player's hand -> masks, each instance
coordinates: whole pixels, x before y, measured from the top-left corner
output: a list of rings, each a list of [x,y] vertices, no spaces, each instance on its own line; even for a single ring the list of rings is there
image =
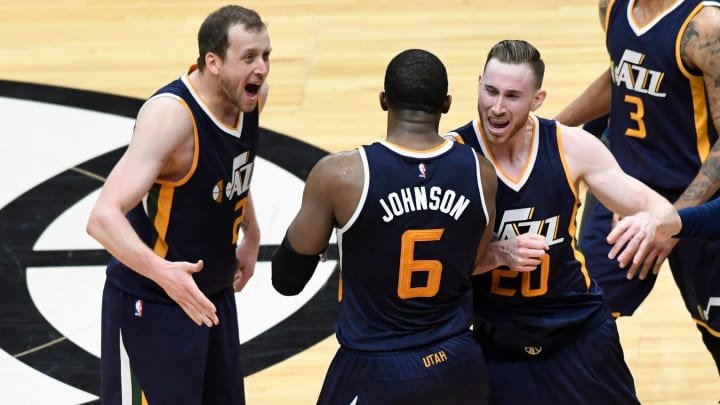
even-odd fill
[[[645,279],[651,270],[656,275],[673,246],[668,242],[656,242],[655,233],[659,221],[647,212],[640,213],[622,218],[613,224],[613,228],[607,237],[607,243],[613,245],[608,255],[609,259],[617,259],[620,267],[625,268],[629,267],[626,277],[630,279],[635,278]]]
[[[655,239],[655,229],[657,226],[657,221],[650,215],[646,212],[640,212],[635,215],[628,216],[618,220],[616,215],[614,216],[612,229],[607,238],[607,242],[613,246],[607,255],[611,260],[616,258],[621,268],[625,268],[631,261],[635,268],[642,262],[651,247]]]
[[[523,272],[534,271],[541,263],[541,259],[549,248],[545,237],[534,233],[525,233],[517,237],[503,242],[502,248],[504,255],[506,264],[513,270]]]
[[[220,323],[216,313],[216,307],[200,290],[192,277],[193,274],[202,270],[204,264],[201,260],[196,263],[184,262],[168,262],[168,268],[162,272],[163,278],[158,283],[164,290],[183,310],[197,325],[203,325],[211,327]]]
[[[653,274],[658,274],[662,265],[669,254],[678,242],[678,239],[671,239],[661,242],[654,242],[651,248],[648,249],[648,253],[642,262],[642,266],[633,264],[626,274],[627,278],[632,280],[637,274],[639,279],[645,279],[651,270]],[[638,276],[638,269],[640,269],[640,272]]]

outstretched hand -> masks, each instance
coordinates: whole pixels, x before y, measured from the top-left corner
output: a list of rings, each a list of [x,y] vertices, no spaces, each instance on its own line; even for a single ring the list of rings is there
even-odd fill
[[[627,216],[616,222],[607,237],[607,243],[613,245],[608,255],[609,259],[616,259],[622,269],[628,267],[627,278],[631,279],[637,276],[641,279],[645,279],[650,272],[657,274],[666,257],[677,241],[656,242],[655,232],[658,222],[653,216],[646,212],[641,212],[634,215]]]
[[[200,290],[192,277],[193,274],[202,270],[204,264],[201,259],[197,263],[183,262],[170,262],[168,269],[164,269],[163,274],[163,279],[158,282],[171,299],[173,299],[196,324],[211,327],[219,323],[219,319],[216,313],[216,307]]]

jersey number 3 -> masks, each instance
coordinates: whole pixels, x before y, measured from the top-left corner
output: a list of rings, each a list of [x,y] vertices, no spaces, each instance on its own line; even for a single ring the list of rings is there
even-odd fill
[[[438,293],[440,285],[443,264],[437,260],[415,260],[414,255],[415,244],[418,242],[426,242],[437,241],[441,239],[443,233],[443,229],[426,229],[424,230],[409,230],[403,233],[401,243],[399,274],[397,294],[400,298],[405,299],[419,297],[433,297]],[[423,286],[412,286],[412,275],[416,272],[423,272],[427,273],[427,283]]]
[[[637,128],[627,128],[625,134],[626,135],[631,137],[642,138],[646,138],[646,133],[645,124],[643,119],[645,114],[643,101],[638,97],[634,96],[626,95],[624,99],[625,102],[635,105],[635,111],[631,111],[629,114],[631,120],[637,122]]]

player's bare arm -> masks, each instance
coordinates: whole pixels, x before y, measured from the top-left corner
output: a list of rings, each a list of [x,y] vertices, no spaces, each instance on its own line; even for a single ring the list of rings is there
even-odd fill
[[[494,226],[496,213],[496,209],[495,205],[497,186],[497,176],[494,168],[490,162],[481,154],[477,154],[478,160],[480,164],[479,172],[483,188],[482,192],[485,200],[485,204],[488,212],[488,223],[481,238],[475,263],[475,269],[478,269],[478,272],[473,274],[478,274],[489,269],[483,269],[482,265],[484,257],[492,240]]]
[[[187,153],[188,143],[193,144],[192,123],[186,109],[176,100],[168,97],[161,97],[148,102],[139,113],[132,140],[126,152],[108,177],[90,217],[87,228],[89,234],[99,241],[110,253],[135,271],[151,279],[160,285],[170,297],[178,303],[194,322],[211,326],[217,323],[214,306],[200,291],[192,278],[192,274],[202,269],[203,263],[170,262],[156,255],[138,236],[125,217],[128,211],[139,203],[157,178],[173,181],[182,178],[191,165],[192,153]]]
[[[326,247],[330,234],[335,226],[342,227],[349,219],[357,206],[362,190],[364,177],[362,161],[357,151],[335,153],[325,157],[318,162],[309,175],[303,193],[301,209],[288,230],[288,238],[295,249],[304,254],[315,254],[321,252]]]
[[[605,30],[606,20],[608,9],[609,4],[609,0],[600,0],[598,9],[599,15],[598,15],[600,23],[604,30]]]
[[[714,7],[704,7],[691,21],[685,31],[681,43],[681,51],[683,59],[688,66],[702,71],[712,120],[716,130],[720,128],[720,61],[718,57],[720,53],[720,8]],[[677,208],[698,205],[708,200],[720,187],[720,145],[717,141],[712,147],[698,174],[675,204]]]
[[[242,239],[238,242],[236,250],[236,256],[238,260],[238,265],[233,280],[233,288],[235,292],[240,292],[254,274],[256,264],[260,246],[260,231],[255,212],[251,191],[248,191],[247,202],[244,208],[244,212],[243,219],[239,226],[242,234]]]
[[[619,165],[605,145],[592,135],[580,128],[561,125],[560,137],[567,167],[576,191],[580,190],[580,184],[584,182],[597,198],[613,211],[626,215],[640,210],[646,205],[642,194],[636,199],[628,199],[620,198],[624,195],[615,188],[627,191],[639,189],[638,181],[625,175]]]
[[[573,101],[556,115],[555,119],[562,124],[569,126],[578,126],[603,116],[610,113],[612,82],[609,69],[606,69]],[[599,0],[599,20],[604,32],[606,29],[606,19],[609,0]]]
[[[702,70],[712,122],[716,129],[720,127],[720,66],[717,61],[717,56],[720,52],[720,45],[718,41],[720,34],[720,10],[716,7],[704,7],[689,23],[681,39],[680,50],[683,61],[689,68]],[[698,205],[708,200],[720,186],[720,146],[717,142],[713,146],[695,178],[675,202],[675,208],[680,208]],[[657,259],[652,272],[657,273],[664,260],[677,243],[677,239],[670,239],[663,242],[656,243],[651,255],[655,255]],[[644,273],[647,263],[643,267]]]
[[[526,233],[513,238],[505,240],[497,240],[490,243],[485,253],[476,264],[473,273],[475,275],[484,273],[504,266],[512,270],[523,272],[535,271],[541,263],[541,259],[549,248],[545,236],[533,233]]]
[[[332,230],[336,227],[342,227],[349,219],[357,206],[362,192],[364,175],[362,162],[358,151],[334,153],[321,159],[313,168],[307,178],[303,192],[301,208],[289,226],[287,233],[280,246],[273,255],[272,266],[272,282],[275,289],[283,295],[295,295],[301,292],[313,274],[319,260],[320,254],[326,249]]]
[[[610,210],[623,216],[644,212],[648,215],[637,217],[643,221],[640,225],[633,228],[634,233],[625,234],[616,244],[610,252],[610,258],[616,258],[622,267],[630,265],[627,276],[632,279],[640,272],[639,277],[644,279],[656,262],[664,260],[664,255],[660,260],[656,260],[659,253],[656,249],[657,243],[654,237],[654,230],[658,223],[657,219],[674,211],[672,205],[664,198],[638,180],[626,174],[620,167],[608,149],[596,138],[582,129],[573,127],[563,127],[561,132],[568,168],[577,188],[580,181],[584,182],[595,196]],[[629,194],[635,198],[626,198]]]

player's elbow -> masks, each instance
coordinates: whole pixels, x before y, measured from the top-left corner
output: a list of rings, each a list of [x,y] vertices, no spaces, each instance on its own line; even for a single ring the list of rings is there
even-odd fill
[[[278,271],[273,261],[272,278],[272,284],[276,291],[281,294],[287,296],[293,296],[298,294],[303,290],[306,283],[301,280],[297,277],[293,276],[292,272],[288,271]]]
[[[91,212],[88,218],[86,225],[86,233],[97,240],[99,237],[103,228],[103,224],[105,221],[103,216],[102,211],[95,207]]]

